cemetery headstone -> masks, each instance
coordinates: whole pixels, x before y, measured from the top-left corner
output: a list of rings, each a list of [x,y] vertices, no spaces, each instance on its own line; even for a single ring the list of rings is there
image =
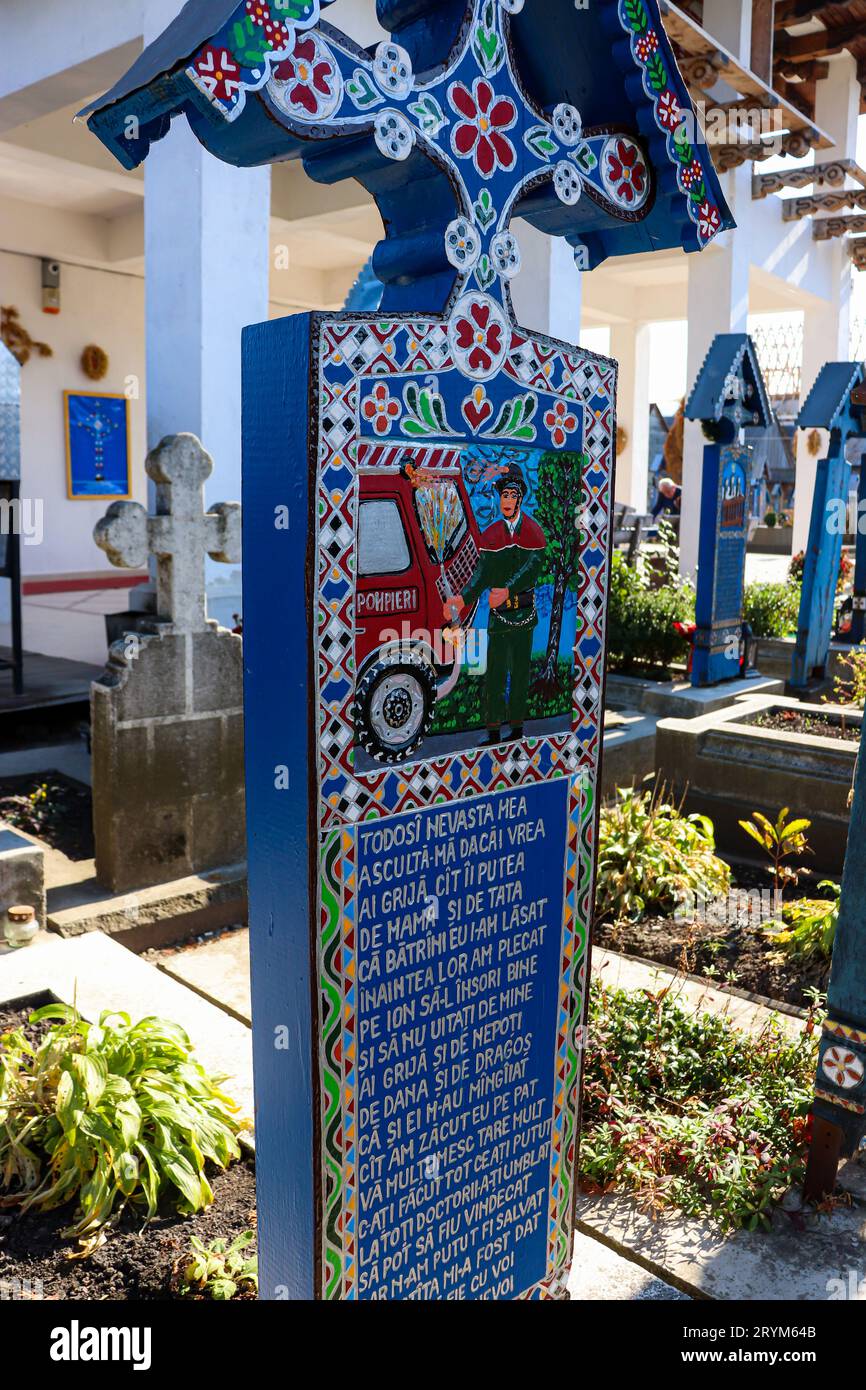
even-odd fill
[[[839,1159],[855,1154],[866,1133],[866,931],[863,908],[866,891],[866,863],[862,849],[866,841],[866,755],[862,741],[856,774],[840,903],[827,996],[827,1012],[820,1043],[813,1111],[813,1129],[806,1183],[806,1195],[817,1199],[834,1189]]]
[[[310,177],[328,183],[356,176],[376,199],[387,232],[371,264],[384,289],[381,308],[285,318],[247,330],[244,348],[245,686],[261,1286],[263,1297],[346,1299],[563,1298],[571,1256],[599,765],[615,421],[615,363],[516,325],[508,287],[522,260],[514,217],[568,239],[585,269],[609,256],[677,244],[698,250],[731,221],[709,158],[681,122],[691,108],[654,0],[525,6],[518,0],[381,0],[376,12],[393,37],[367,51],[319,19],[319,4],[296,2],[281,23],[238,10],[194,4],[90,114],[90,125],[126,165],[137,164],[180,109],[208,148],[240,165],[300,156]]]
[[[832,635],[836,594],[847,516],[851,467],[845,452],[849,440],[866,434],[865,406],[856,404],[853,395],[866,379],[862,363],[837,362],[824,365],[798,416],[797,425],[803,429],[824,429],[830,432],[829,452],[817,464],[808,542],[804,560],[801,598],[796,642],[789,685],[792,692],[807,690],[812,683],[825,675]]]
[[[119,894],[242,861],[245,856],[241,639],[206,618],[205,558],[235,564],[240,562],[240,504],[227,502],[204,511],[204,484],[213,469],[212,459],[193,435],[167,437],[148,457],[145,469],[156,486],[156,513],[151,517],[139,503],[123,501],[112,504],[93,532],[95,541],[118,567],[140,569],[157,557],[156,615],[149,625],[111,645],[106,673],[92,687],[92,774],[97,878]]]
[[[771,427],[772,415],[754,345],[747,334],[722,334],[714,340],[686,408],[686,418],[701,421],[708,439],[703,458],[694,651],[691,680],[694,686],[710,686],[743,675],[743,610],[746,552],[748,538],[752,451],[746,442],[746,429]]]

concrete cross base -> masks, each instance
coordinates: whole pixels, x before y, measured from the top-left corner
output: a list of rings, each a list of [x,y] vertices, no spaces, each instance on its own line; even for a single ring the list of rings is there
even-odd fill
[[[96,870],[99,881],[116,893],[152,885],[241,860],[245,856],[241,639],[211,623],[199,632],[177,632],[169,625],[154,625],[153,635],[131,635],[112,647],[106,675],[93,685],[91,699]]]
[[[201,875],[192,875],[126,894],[107,895],[93,879],[69,885],[54,892],[47,922],[48,929],[66,938],[98,931],[119,940],[127,949],[136,952],[176,944],[195,936],[245,922],[247,915],[246,864],[240,863],[223,867]]]
[[[743,695],[783,693],[783,681],[758,674],[712,686],[697,688],[682,676],[663,682],[612,673],[606,677],[606,706],[615,710],[636,709],[659,716],[687,719],[716,712],[727,707]]]

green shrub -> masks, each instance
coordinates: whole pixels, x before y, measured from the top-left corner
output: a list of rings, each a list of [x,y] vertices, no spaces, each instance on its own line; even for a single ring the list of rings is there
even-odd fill
[[[706,816],[694,815],[683,816],[678,808],[659,794],[633,789],[618,789],[616,803],[601,809],[595,907],[597,917],[638,920],[648,911],[669,912],[691,896],[701,898],[727,894],[730,886],[730,868],[715,855],[714,826]]]
[[[807,1115],[812,1104],[817,1045],[811,1025],[792,1041],[773,1019],[757,1038],[739,1032],[719,1015],[685,1013],[668,995],[610,989],[593,982],[584,1078],[584,1126],[580,1149],[581,1181],[606,1191],[614,1187],[630,1191],[652,1212],[675,1205],[693,1217],[708,1217],[722,1229],[769,1227],[774,1205],[788,1188],[803,1181],[808,1144]]]
[[[209,1206],[214,1196],[204,1171],[207,1160],[224,1169],[239,1156],[237,1106],[193,1058],[190,1040],[178,1025],[151,1016],[133,1024],[128,1014],[105,1012],[94,1026],[66,1005],[52,1004],[33,1012],[30,1022],[57,1021],[40,1041],[32,1044],[21,1029],[0,1035],[0,1205],[45,1211],[77,1199],[73,1222],[61,1234],[79,1240],[85,1255],[104,1242],[109,1224],[129,1202],[141,1210],[146,1221],[155,1216],[162,1197],[170,1197],[179,1213],[190,1214]]]
[[[862,710],[866,704],[866,643],[861,643],[857,648],[853,648],[847,655],[838,657],[838,664],[848,669],[849,675],[837,674],[834,678],[833,692],[831,698],[833,703],[854,705]]]
[[[800,605],[800,585],[790,580],[786,582],[755,582],[746,586],[744,598],[744,618],[749,624],[754,635],[759,638],[783,638],[796,631]]]
[[[764,517],[764,525],[769,528],[775,528],[777,524],[777,516],[774,510],[768,510]]]
[[[612,563],[610,603],[608,613],[609,637],[608,653],[610,669],[625,673],[649,667],[666,671],[674,662],[686,662],[689,643],[675,630],[674,622],[693,622],[695,594],[692,585],[671,576],[664,556],[660,562],[661,571],[647,572],[639,565],[630,565],[622,552],[615,552]]]
[[[253,1230],[246,1230],[230,1244],[224,1239],[218,1239],[206,1246],[195,1236],[191,1237],[190,1258],[180,1278],[180,1292],[182,1297],[229,1301],[237,1295],[252,1294],[258,1289],[258,1261],[256,1256],[244,1256],[243,1251],[257,1239]]]

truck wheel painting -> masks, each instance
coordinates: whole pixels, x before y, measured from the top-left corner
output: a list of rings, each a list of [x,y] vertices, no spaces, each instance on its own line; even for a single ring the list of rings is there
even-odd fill
[[[531,734],[567,729],[571,710],[575,624],[575,579],[580,545],[581,455],[506,445],[473,445],[462,449],[444,448],[419,467],[411,447],[401,451],[390,466],[360,470],[355,645],[357,678],[354,703],[357,766],[397,763],[484,744],[493,746]]]

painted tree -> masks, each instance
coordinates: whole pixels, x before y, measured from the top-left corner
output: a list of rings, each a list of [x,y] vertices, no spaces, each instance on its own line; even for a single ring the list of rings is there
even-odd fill
[[[545,533],[548,542],[545,557],[545,568],[538,582],[552,586],[550,627],[545,662],[534,686],[543,696],[553,695],[557,687],[558,661],[566,596],[575,585],[581,543],[580,516],[582,501],[582,471],[587,461],[584,455],[549,452],[543,455],[540,463],[533,516]]]

